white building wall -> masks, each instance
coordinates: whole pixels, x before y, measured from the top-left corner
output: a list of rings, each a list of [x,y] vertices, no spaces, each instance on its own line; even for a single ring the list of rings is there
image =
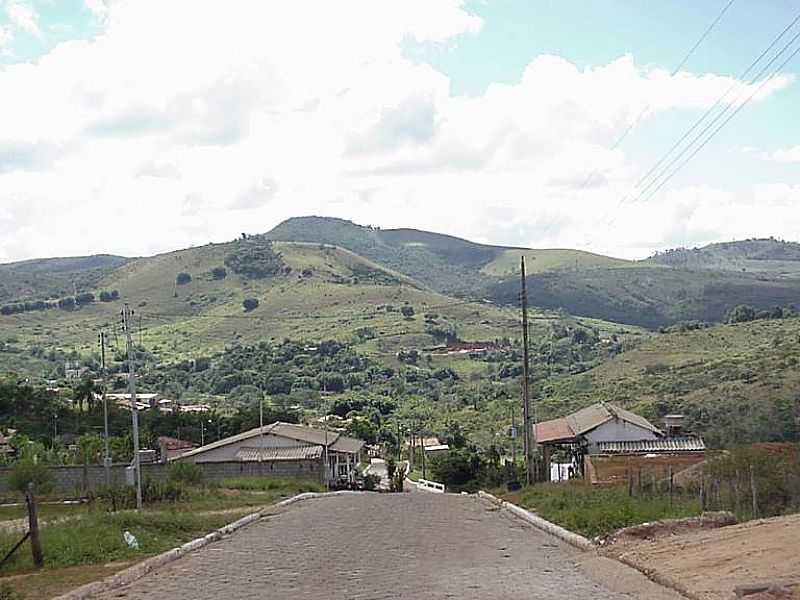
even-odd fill
[[[591,455],[597,452],[597,445],[599,442],[620,441],[635,441],[656,439],[658,436],[652,431],[627,422],[620,419],[606,422],[588,433],[584,436],[588,442],[588,450]]]

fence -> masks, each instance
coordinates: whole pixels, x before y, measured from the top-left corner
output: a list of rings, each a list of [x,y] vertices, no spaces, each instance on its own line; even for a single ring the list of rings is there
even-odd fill
[[[208,463],[196,463],[203,471],[205,480],[211,481],[240,476],[258,476],[276,478],[313,480],[321,483],[323,479],[321,462],[314,460],[292,460],[290,461],[276,461],[254,462],[232,461]],[[106,471],[103,465],[67,465],[48,467],[54,479],[54,494],[61,496],[69,495],[81,496],[88,491],[97,489],[106,484]],[[161,463],[142,464],[142,478],[157,481],[163,481],[167,479],[169,465]],[[129,465],[126,463],[112,464],[109,470],[109,478],[112,485],[126,484],[125,472]],[[8,477],[13,468],[5,467],[0,469],[0,496],[8,497],[13,493],[8,486]]]
[[[753,448],[744,448],[714,455],[704,462],[678,472],[670,465],[660,468],[645,469],[633,463],[625,472],[624,483],[627,487],[629,496],[660,502],[679,503],[695,502],[699,511],[731,511],[741,520],[773,516],[800,511],[800,453],[796,446],[787,445],[777,452]]]
[[[445,485],[440,483],[435,482],[423,479],[419,479],[417,483],[417,489],[420,490],[437,493],[445,493]]]

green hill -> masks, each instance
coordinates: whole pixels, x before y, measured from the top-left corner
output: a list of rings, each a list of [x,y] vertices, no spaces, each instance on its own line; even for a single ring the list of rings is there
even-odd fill
[[[544,387],[540,407],[545,416],[559,415],[600,400],[612,401],[640,412],[659,424],[665,414],[676,413],[686,415],[689,428],[704,435],[711,444],[739,444],[751,441],[795,440],[800,433],[800,317],[728,325],[721,325],[698,330],[660,334],[645,338],[611,360],[579,376],[556,378]]]
[[[532,305],[553,310],[562,309],[572,314],[653,328],[669,325],[681,321],[721,321],[728,310],[739,304],[749,304],[759,309],[800,304],[800,279],[791,279],[770,275],[760,275],[727,271],[694,270],[641,266],[636,265],[622,268],[600,268],[574,272],[547,272],[535,274],[527,278],[529,301]],[[518,294],[519,284],[517,280],[508,280],[495,285],[487,291],[487,296],[503,303],[515,302]]]
[[[116,349],[123,347],[119,321],[123,301],[134,309],[135,338],[160,360],[170,362],[219,350],[230,344],[275,339],[336,339],[355,343],[363,352],[393,356],[401,348],[426,348],[443,342],[444,336],[452,334],[461,339],[481,341],[519,337],[519,317],[517,309],[455,299],[435,291],[402,274],[383,267],[344,249],[319,243],[273,242],[271,247],[278,258],[273,275],[255,277],[234,272],[230,256],[241,251],[249,253],[266,243],[260,238],[198,247],[130,261],[99,279],[97,289],[118,290],[119,300],[107,302],[92,301],[69,310],[54,308],[0,316],[1,341],[13,340],[11,347],[29,350],[59,348],[87,353],[96,351],[97,333],[102,329],[111,330]],[[563,317],[533,310],[533,332],[543,330]],[[594,322],[590,325],[608,333],[623,332],[621,326]],[[249,298],[258,300],[258,307],[246,311],[242,303]]]
[[[576,315],[653,328],[688,320],[720,321],[728,310],[739,304],[750,304],[759,309],[800,303],[800,278],[787,277],[788,269],[775,269],[779,256],[782,264],[790,264],[798,245],[766,240],[714,245],[708,252],[719,254],[745,253],[766,272],[746,272],[731,268],[714,268],[710,262],[678,268],[660,255],[646,261],[628,261],[581,251],[564,249],[534,250],[477,244],[454,237],[410,229],[383,230],[360,226],[348,221],[319,217],[303,217],[285,221],[266,235],[272,239],[321,242],[335,244],[409,276],[432,289],[450,295],[474,298],[486,298],[502,304],[516,305],[518,296],[519,256],[525,255],[529,274],[528,282],[531,305],[551,310],[562,310]]]
[[[765,238],[712,244],[694,249],[680,248],[658,253],[645,262],[679,268],[721,270],[764,273],[786,276],[800,276],[800,244],[777,240],[773,238]]]

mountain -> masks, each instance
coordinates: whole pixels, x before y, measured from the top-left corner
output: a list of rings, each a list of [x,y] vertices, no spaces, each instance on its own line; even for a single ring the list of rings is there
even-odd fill
[[[648,263],[686,269],[721,270],[766,273],[785,276],[800,276],[800,243],[783,241],[772,238],[764,238],[712,244],[694,249],[680,248],[658,253],[647,260]]]
[[[644,261],[629,261],[576,250],[538,250],[478,244],[449,236],[410,229],[384,230],[361,226],[345,220],[319,217],[304,217],[287,220],[265,235],[271,239],[323,242],[343,247],[407,275],[439,292],[465,297],[484,298],[503,304],[516,305],[519,291],[519,258],[524,254],[529,275],[527,281],[531,305],[597,319],[654,328],[688,320],[720,321],[730,309],[739,304],[751,304],[759,310],[800,303],[800,261],[793,263],[791,258],[800,254],[800,245],[767,240],[718,244],[687,253],[701,257],[728,257],[690,261],[683,265],[669,263],[664,254]],[[714,264],[737,265],[733,256],[747,256],[751,269],[713,267]],[[796,274],[786,264],[798,269]]]
[[[95,255],[82,257],[36,259],[12,263],[0,264],[0,304],[16,302],[43,300],[54,300],[87,289],[94,288],[105,275],[127,263],[133,259],[112,255]]]
[[[515,309],[455,299],[436,291],[399,272],[387,268],[343,248],[315,242],[272,242],[258,236],[246,240],[203,246],[132,260],[100,277],[94,288],[77,290],[94,295],[95,299],[63,309],[58,307],[34,309],[12,314],[0,314],[0,342],[7,342],[19,371],[25,365],[17,350],[41,358],[41,351],[55,348],[90,353],[97,351],[97,333],[103,329],[111,331],[115,349],[124,347],[118,320],[123,301],[134,309],[135,339],[158,359],[167,362],[209,354],[231,344],[283,338],[316,340],[329,338],[353,342],[365,353],[392,357],[403,348],[425,348],[441,343],[451,333],[464,340],[483,341],[519,337],[518,313]],[[565,318],[532,310],[533,331],[539,333]],[[632,329],[591,320],[587,325],[609,335]],[[117,291],[119,300],[99,301],[100,291]],[[247,311],[242,304],[248,297],[258,301],[258,306]]]

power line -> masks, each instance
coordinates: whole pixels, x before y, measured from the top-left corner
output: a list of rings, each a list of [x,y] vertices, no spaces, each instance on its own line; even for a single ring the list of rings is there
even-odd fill
[[[724,120],[723,126],[749,102],[794,56],[793,54],[770,74],[743,102],[739,102],[739,95],[730,102],[674,157],[668,163],[648,184],[643,187],[634,201],[639,201],[661,179],[665,176],[671,167],[675,165],[716,123],[730,111],[735,110],[729,119]],[[699,124],[724,101],[731,89],[738,87],[738,82],[732,85],[717,101],[689,130],[666,155],[662,158],[661,162],[696,129]],[[790,41],[785,44],[783,48],[774,55],[748,83],[748,85],[754,85],[758,80],[789,48],[800,36],[799,30]],[[745,72],[749,72],[772,48],[800,18],[799,14],[788,28],[783,31]],[[651,169],[645,177],[649,176],[654,169]],[[715,135],[713,132],[709,139]],[[672,178],[670,174],[667,179]],[[690,156],[695,156],[695,152]],[[661,188],[660,184],[657,189]]]
[[[670,76],[674,77],[687,62],[693,54],[724,16],[735,1],[736,0],[730,0],[706,29],[700,37],[690,49],[676,67],[672,71]],[[611,151],[616,150],[626,138],[631,131],[635,128],[652,105],[648,102],[636,117],[610,148]],[[599,169],[595,169],[586,178],[579,189],[584,189],[599,171]]]
[[[792,53],[773,73],[770,77],[764,80],[761,85],[720,124],[690,155],[674,169],[668,175],[645,199],[645,201],[649,200],[693,158],[714,138],[725,125],[736,116],[769,81],[773,79],[776,74],[800,53],[800,45]],[[800,38],[800,33],[796,36]]]

